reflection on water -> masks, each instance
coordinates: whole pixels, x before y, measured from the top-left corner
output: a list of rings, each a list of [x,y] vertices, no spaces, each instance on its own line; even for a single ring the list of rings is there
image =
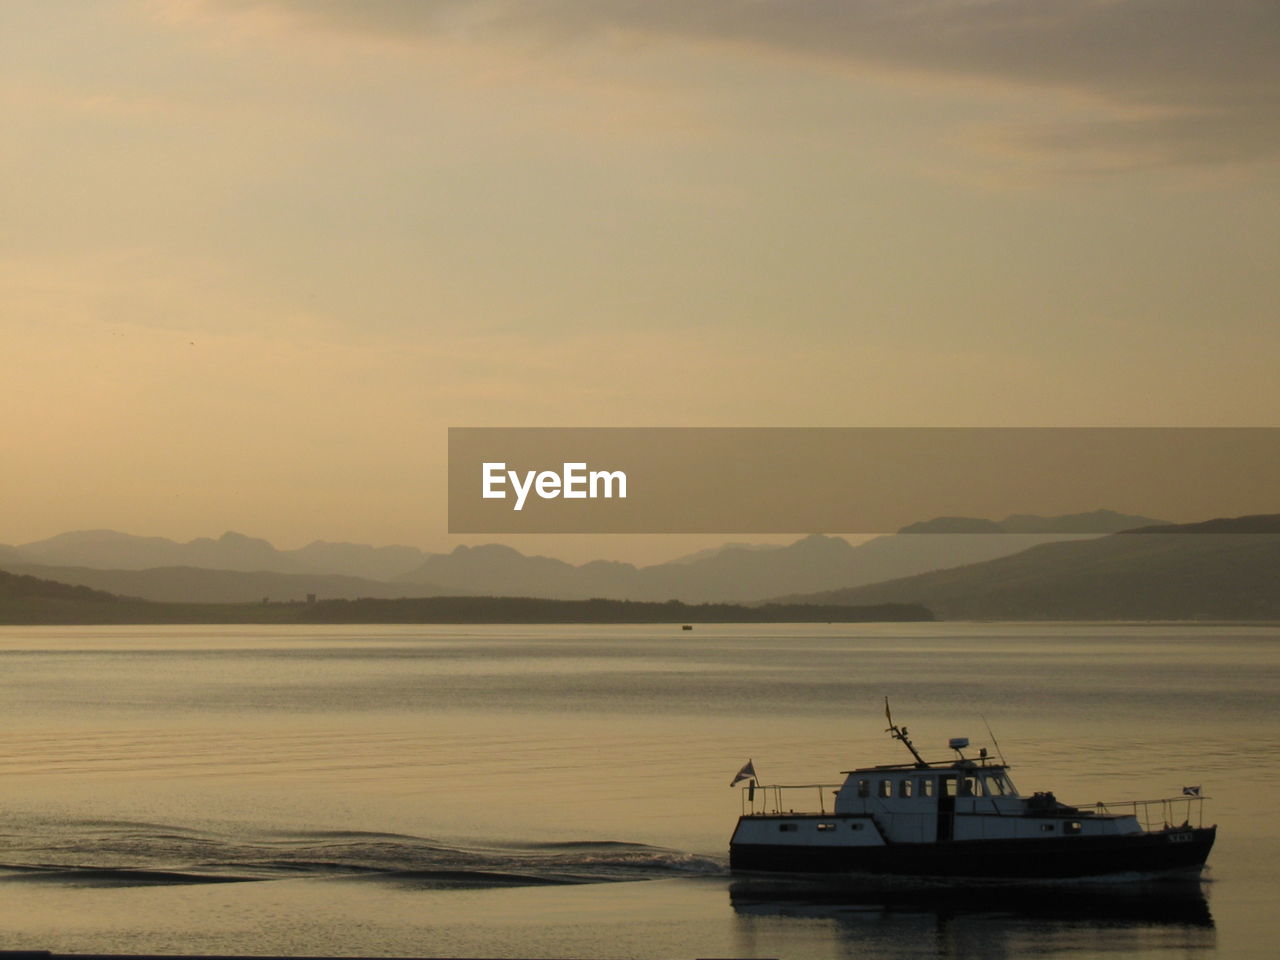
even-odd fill
[[[973,957],[994,957],[1087,952],[1206,949],[1215,945],[1215,925],[1199,879],[1055,884],[944,882],[834,878],[780,878],[761,875],[731,882],[728,895],[746,943],[794,935],[818,921],[849,955]]]

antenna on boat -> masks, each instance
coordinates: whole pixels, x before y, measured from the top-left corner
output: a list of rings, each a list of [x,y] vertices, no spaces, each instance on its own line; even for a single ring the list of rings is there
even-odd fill
[[[884,732],[889,732],[893,738],[902,741],[915,759],[917,768],[927,768],[928,764],[921,756],[912,743],[908,736],[907,728],[900,728],[893,722],[888,699],[886,695],[885,700],[885,714],[890,727]]]
[[[997,740],[984,715],[980,714],[990,738],[1002,765],[1007,766],[1006,762]]]

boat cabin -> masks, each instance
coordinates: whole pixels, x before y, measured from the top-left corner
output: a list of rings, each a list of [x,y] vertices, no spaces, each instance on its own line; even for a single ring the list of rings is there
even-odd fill
[[[844,783],[835,793],[835,814],[873,816],[886,821],[898,841],[928,842],[954,838],[955,815],[992,814],[999,816],[1017,816],[1023,812],[1023,801],[1002,765],[978,767],[964,761],[960,764],[923,769],[913,766],[872,767],[843,772],[846,776]]]
[[[890,841],[923,843],[999,836],[1046,835],[1070,835],[1086,832],[1085,821],[1094,815],[1061,805],[1048,793],[1022,798],[1003,764],[962,760],[949,764],[876,766],[843,772],[847,778],[835,794],[834,813],[839,816],[872,817]],[[1009,818],[1022,821],[1015,825]],[[1139,829],[1135,820],[1131,828]]]
[[[792,834],[792,843],[811,833],[815,842],[856,843],[941,843],[966,840],[1022,839],[1141,833],[1143,829],[1134,815],[1080,809],[1060,803],[1051,793],[1037,793],[1025,798],[1016,788],[1005,764],[990,761],[984,753],[978,760],[961,757],[951,762],[883,765],[844,771],[845,781],[836,790],[819,788],[819,794],[834,795],[834,804],[817,812],[797,812],[786,808],[785,792],[812,789],[803,787],[761,787],[751,791],[752,809],[743,819],[768,818],[774,831]]]

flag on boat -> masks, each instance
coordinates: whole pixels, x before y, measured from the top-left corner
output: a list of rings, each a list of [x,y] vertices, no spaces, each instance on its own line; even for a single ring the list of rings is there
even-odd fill
[[[731,782],[731,787],[743,780],[752,779],[757,779],[757,775],[754,769],[753,763],[750,758],[745,765],[739,771]]]
[[[1194,786],[1184,786],[1182,789],[1182,795],[1196,797],[1201,795],[1201,785],[1196,785]]]

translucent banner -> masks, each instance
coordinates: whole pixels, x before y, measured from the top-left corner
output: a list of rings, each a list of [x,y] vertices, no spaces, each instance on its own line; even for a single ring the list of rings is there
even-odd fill
[[[450,533],[882,533],[938,517],[998,518],[1016,514],[1087,514],[1101,509],[1177,522],[1280,512],[1280,428],[454,428],[449,431],[449,523]]]

